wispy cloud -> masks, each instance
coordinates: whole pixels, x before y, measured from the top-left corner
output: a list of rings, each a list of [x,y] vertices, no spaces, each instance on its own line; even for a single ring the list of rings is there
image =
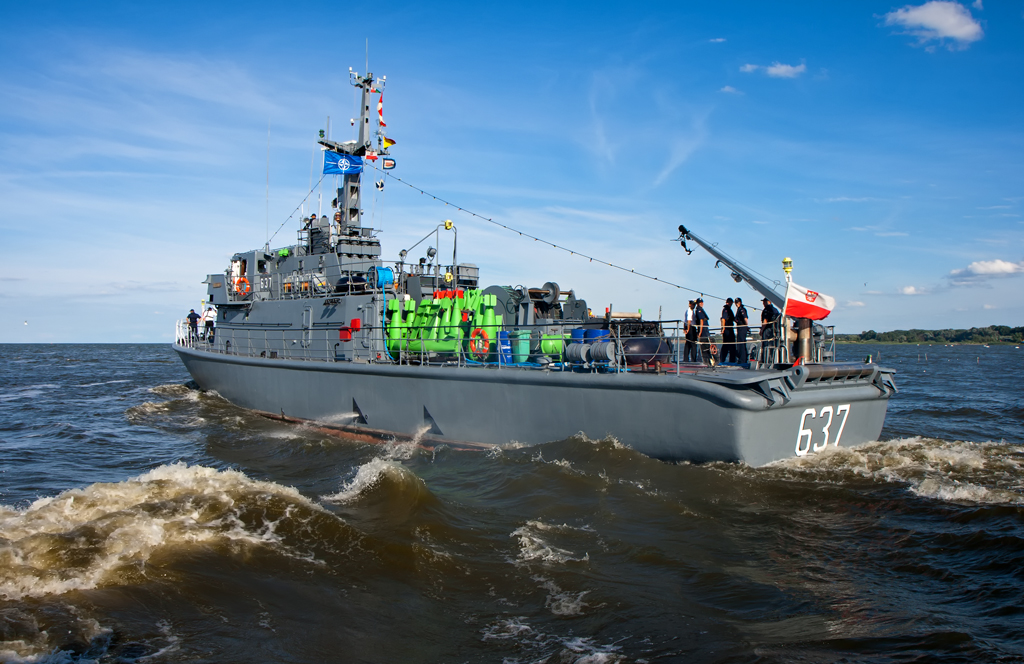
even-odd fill
[[[720,88],[719,92],[733,94],[743,94],[742,92],[731,86],[727,85],[721,88]]]
[[[657,187],[666,181],[669,176],[693,154],[704,142],[707,136],[706,125],[707,113],[695,115],[692,120],[691,130],[688,134],[676,136],[669,141],[669,156],[668,161],[653,181],[653,186]]]
[[[885,14],[885,25],[905,28],[907,33],[917,37],[919,45],[934,41],[942,43],[949,39],[948,46],[950,50],[967,48],[972,42],[979,40],[985,35],[979,22],[974,19],[969,10],[957,2],[942,0],[933,0],[918,6],[909,5]]]
[[[864,302],[851,300],[845,303],[845,306],[853,308],[856,307],[862,307],[866,306]]]
[[[795,78],[806,72],[806,65],[802,63],[798,65],[791,65],[775,62],[770,65],[745,64],[740,67],[740,71],[744,73],[753,73],[758,71],[762,71],[768,76],[778,78]]]
[[[837,202],[866,202],[879,200],[877,198],[869,197],[856,197],[838,196],[840,197],[835,197],[823,199],[814,199],[818,202],[834,203]]]
[[[906,286],[900,289],[900,294],[905,295],[918,295],[923,294],[926,292],[925,290],[911,285],[912,286]]]
[[[711,43],[719,43],[726,42],[726,38],[713,38],[708,40]]]
[[[905,232],[893,231],[888,231],[886,232],[877,232],[874,234],[878,237],[902,237],[909,236],[909,233]]]

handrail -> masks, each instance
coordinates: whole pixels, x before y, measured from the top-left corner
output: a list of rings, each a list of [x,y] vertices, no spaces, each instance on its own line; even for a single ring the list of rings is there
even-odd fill
[[[725,342],[721,338],[722,327],[709,328],[710,335],[694,342],[703,361],[698,365],[682,362],[683,349],[687,342],[680,320],[659,321],[661,335],[624,335],[613,319],[609,329],[599,328],[608,334],[582,343],[587,346],[606,341],[614,342],[614,352],[607,351],[601,359],[587,358],[586,348],[579,348],[575,359],[569,357],[569,347],[574,343],[567,331],[581,327],[580,322],[505,326],[508,332],[530,332],[529,345],[524,358],[522,347],[514,348],[512,338],[508,346],[499,348],[500,334],[489,340],[487,351],[476,358],[469,350],[466,338],[460,333],[450,340],[448,350],[439,350],[433,339],[408,338],[436,328],[432,326],[407,326],[403,328],[407,336],[399,339],[388,339],[388,327],[369,325],[350,339],[343,339],[336,328],[274,328],[225,325],[216,328],[210,338],[205,338],[202,328],[192,333],[187,320],[178,320],[175,329],[175,345],[215,353],[275,359],[293,359],[330,362],[349,361],[412,365],[487,366],[499,368],[545,368],[558,370],[625,371],[693,367],[710,364],[707,345],[713,343],[719,347],[744,343],[739,341]],[[763,366],[778,363],[780,346],[773,339],[762,339],[755,327],[747,341],[751,366]],[[643,350],[627,349],[633,339],[660,339],[657,348]]]

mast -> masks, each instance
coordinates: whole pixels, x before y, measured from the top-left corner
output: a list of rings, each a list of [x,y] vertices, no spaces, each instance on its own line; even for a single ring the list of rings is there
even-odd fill
[[[350,68],[350,83],[361,90],[360,101],[360,113],[357,140],[339,143],[322,136],[319,144],[332,151],[364,158],[368,153],[373,153],[372,144],[374,133],[371,128],[370,97],[371,93],[384,91],[385,77],[375,81],[372,73],[361,75]],[[361,224],[360,215],[361,173],[344,173],[342,177],[342,183],[337,192],[338,209],[340,214],[338,221],[342,235],[348,235],[347,228],[359,228]]]

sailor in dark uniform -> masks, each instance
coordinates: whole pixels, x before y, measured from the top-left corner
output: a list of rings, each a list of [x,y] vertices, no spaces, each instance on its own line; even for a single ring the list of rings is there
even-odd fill
[[[198,330],[198,323],[202,316],[196,313],[194,309],[190,309],[190,314],[186,316],[189,325],[190,339],[194,340],[199,338]]]
[[[779,317],[779,313],[766,296],[762,301],[764,305],[761,316],[761,325],[760,334],[762,341],[762,361],[767,361],[769,352],[775,346],[775,325]]]
[[[719,362],[725,362],[730,361],[737,362],[736,350],[735,321],[735,317],[732,310],[733,298],[727,298],[721,314],[721,320],[723,340],[722,347],[719,354]]]
[[[741,364],[745,364],[749,362],[748,353],[747,340],[749,331],[747,310],[738,296],[735,300],[736,309],[735,313],[737,362]]]

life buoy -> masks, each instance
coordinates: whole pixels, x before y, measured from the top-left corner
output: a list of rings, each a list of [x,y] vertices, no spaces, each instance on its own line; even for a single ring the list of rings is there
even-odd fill
[[[250,284],[246,277],[241,277],[236,280],[235,284],[235,288],[236,292],[242,295],[247,295],[250,291]]]
[[[470,355],[479,361],[486,359],[489,349],[489,338],[487,332],[481,328],[476,328],[470,335],[469,349]]]

